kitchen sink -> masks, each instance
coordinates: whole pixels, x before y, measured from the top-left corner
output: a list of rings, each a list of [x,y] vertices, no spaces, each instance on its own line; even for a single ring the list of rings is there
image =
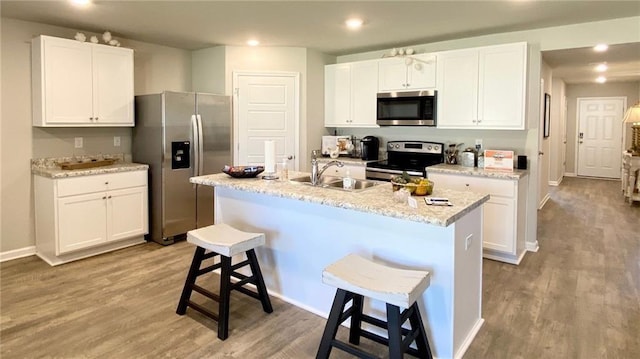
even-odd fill
[[[358,191],[373,187],[380,184],[379,182],[359,179],[354,179],[353,189],[349,190],[343,188],[343,180],[341,177],[327,176],[321,176],[319,183],[316,187],[335,189],[346,191]],[[311,185],[311,181],[310,176],[304,176],[290,179],[291,182],[304,184]]]

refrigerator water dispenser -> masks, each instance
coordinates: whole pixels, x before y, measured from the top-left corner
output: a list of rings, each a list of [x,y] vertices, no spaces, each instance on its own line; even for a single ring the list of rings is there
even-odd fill
[[[179,169],[190,168],[190,141],[175,141],[171,143],[172,163],[172,169]]]

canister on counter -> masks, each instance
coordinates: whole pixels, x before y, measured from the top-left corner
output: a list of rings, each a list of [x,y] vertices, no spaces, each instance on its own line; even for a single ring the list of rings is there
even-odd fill
[[[460,155],[460,165],[466,167],[476,167],[477,165],[477,152],[475,149],[471,148],[466,148]]]

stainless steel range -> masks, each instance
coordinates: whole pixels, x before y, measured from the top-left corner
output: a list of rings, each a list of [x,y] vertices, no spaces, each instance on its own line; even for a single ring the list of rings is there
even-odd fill
[[[367,164],[366,171],[366,175],[367,179],[383,180],[388,181],[394,176],[399,175],[405,170],[409,175],[425,177],[425,167],[445,162],[444,161],[444,146],[442,143],[419,141],[389,141],[387,144],[387,160],[380,161]]]

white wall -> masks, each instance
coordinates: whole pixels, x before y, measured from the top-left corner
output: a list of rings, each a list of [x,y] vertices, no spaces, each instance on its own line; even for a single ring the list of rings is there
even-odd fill
[[[550,149],[549,153],[550,161],[549,185],[557,185],[561,182],[564,175],[564,162],[566,151],[563,141],[565,140],[566,128],[566,86],[563,80],[554,77],[552,80],[552,86],[551,91],[552,97],[551,101],[550,136]]]
[[[1,18],[1,32],[2,100],[0,132],[1,180],[0,203],[1,223],[5,224],[0,227],[0,253],[35,245],[33,198],[31,184],[30,160],[35,157],[68,156],[75,154],[119,153],[131,154],[131,128],[69,128],[45,129],[31,127],[31,80],[30,39],[41,34],[68,38],[72,38],[77,30],[5,18]],[[191,52],[172,48],[123,39],[119,39],[124,47],[135,49],[135,94],[159,92],[165,90],[189,90],[191,86]],[[76,136],[85,137],[85,147],[80,151],[74,149],[73,140]],[[122,147],[113,147],[113,135],[121,136]]]

